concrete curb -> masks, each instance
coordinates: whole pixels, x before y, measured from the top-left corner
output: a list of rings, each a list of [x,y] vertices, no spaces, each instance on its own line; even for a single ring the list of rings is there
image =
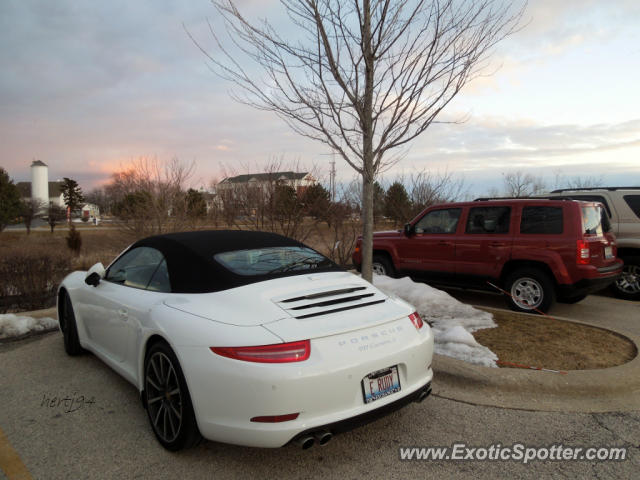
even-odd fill
[[[570,371],[565,375],[550,372],[504,368],[492,368],[473,365],[456,359],[435,354],[433,366],[435,371],[433,389],[434,395],[468,403],[506,408],[543,411],[586,412],[603,412],[640,410],[640,357],[636,352],[636,357],[628,363],[607,369]],[[640,342],[640,337],[610,328],[611,331],[628,339],[635,344],[637,352]],[[558,320],[582,324],[601,329],[603,327],[584,321],[554,317]],[[484,307],[489,312],[501,310]]]

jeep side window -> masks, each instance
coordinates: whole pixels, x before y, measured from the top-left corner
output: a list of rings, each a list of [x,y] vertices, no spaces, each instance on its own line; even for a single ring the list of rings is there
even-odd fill
[[[423,233],[427,234],[431,233],[442,234],[452,234],[456,232],[457,227],[461,212],[461,208],[448,209],[434,210],[429,212],[420,219],[415,225],[415,232],[419,234]]]
[[[470,234],[506,234],[509,230],[511,208],[507,206],[500,206],[498,207],[472,207],[469,212],[465,233]]]
[[[638,218],[640,218],[640,195],[624,195],[623,197],[625,201]]]
[[[520,233],[525,234],[561,234],[563,231],[563,215],[561,207],[531,206],[525,206],[522,211],[522,215],[520,229]]]

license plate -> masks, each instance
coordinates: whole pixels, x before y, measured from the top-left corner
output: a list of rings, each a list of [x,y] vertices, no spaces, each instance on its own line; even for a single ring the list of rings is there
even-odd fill
[[[365,405],[379,399],[400,391],[401,389],[397,366],[393,366],[389,368],[370,373],[362,381],[362,386]]]
[[[604,255],[606,259],[612,258],[613,257],[612,248],[611,246],[606,246],[604,249]]]

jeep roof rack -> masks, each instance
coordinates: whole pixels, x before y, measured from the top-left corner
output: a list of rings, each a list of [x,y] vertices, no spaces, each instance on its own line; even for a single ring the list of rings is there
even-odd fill
[[[640,186],[624,186],[620,187],[589,187],[567,188],[557,189],[550,192],[551,193],[559,193],[569,191],[584,191],[605,190],[609,191],[624,190],[640,190]]]
[[[539,197],[482,197],[474,199],[473,201],[481,201],[502,200],[564,200],[571,201],[572,199],[564,197],[553,197],[541,196]]]

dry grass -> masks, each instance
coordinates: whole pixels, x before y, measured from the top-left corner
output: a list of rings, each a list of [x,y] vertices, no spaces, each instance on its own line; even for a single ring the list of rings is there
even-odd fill
[[[82,247],[78,256],[69,250],[66,241],[67,229],[56,229],[53,234],[48,231],[34,230],[28,236],[25,231],[17,232],[5,231],[0,233],[0,288],[0,312],[27,310],[50,307],[54,302],[55,289],[62,279],[69,273],[76,270],[86,270],[99,261],[106,266],[125,248],[136,240],[116,227],[103,224],[100,229],[82,225],[78,229],[82,238]],[[350,220],[340,232],[333,231],[323,222],[317,222],[306,219],[303,227],[309,231],[305,243],[347,267],[350,266],[355,237],[359,234],[358,222]],[[235,229],[239,227],[199,225],[197,229]],[[377,225],[376,229],[387,229],[390,225]]]
[[[546,317],[519,314],[514,312],[492,312],[498,327],[475,332],[474,336],[479,343],[486,346],[498,355],[500,361],[557,370],[582,370],[607,368],[623,364],[633,359],[637,353],[634,344],[627,339],[609,331],[576,323],[561,321]]]

